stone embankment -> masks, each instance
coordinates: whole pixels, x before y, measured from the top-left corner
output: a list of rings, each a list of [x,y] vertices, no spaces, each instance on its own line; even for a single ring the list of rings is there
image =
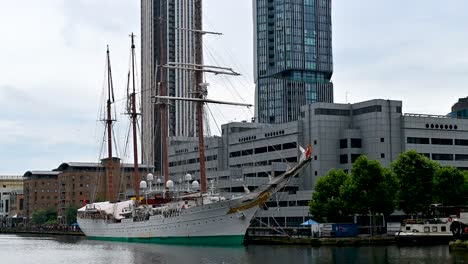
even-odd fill
[[[77,228],[69,227],[44,226],[36,226],[32,227],[10,228],[0,228],[0,233],[7,234],[26,234],[49,235],[61,235],[80,236],[84,236],[84,235],[81,231],[76,229]]]

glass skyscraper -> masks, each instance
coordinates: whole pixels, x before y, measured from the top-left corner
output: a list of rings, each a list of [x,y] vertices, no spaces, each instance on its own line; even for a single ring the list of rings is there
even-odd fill
[[[183,66],[197,63],[196,53],[197,45],[195,34],[193,30],[201,28],[201,0],[141,0],[141,55],[142,119],[142,159],[145,164],[154,164],[156,171],[160,171],[161,159],[161,117],[159,109],[153,96],[160,94],[159,89],[162,74],[164,74],[164,82],[166,86],[167,95],[177,97],[192,97],[196,88],[194,72],[181,69],[169,69],[162,71],[161,65],[176,63]],[[168,137],[197,137],[197,122],[195,104],[187,101],[171,101],[167,107]]]
[[[297,120],[300,116],[300,106],[316,102],[333,102],[333,85],[331,79],[333,71],[332,50],[331,0],[254,0],[253,10],[254,14],[254,54],[256,93],[255,117],[258,123],[283,123]]]

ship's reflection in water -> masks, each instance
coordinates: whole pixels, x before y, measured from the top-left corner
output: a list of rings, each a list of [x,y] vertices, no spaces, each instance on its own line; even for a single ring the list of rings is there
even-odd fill
[[[468,263],[468,253],[448,252],[448,246],[416,247],[379,246],[371,247],[366,246],[358,247],[320,247],[298,246],[275,246],[253,245],[234,247],[219,247],[183,246],[93,241],[80,237],[56,237],[34,236],[0,235],[0,257],[1,263],[46,263],[50,264],[75,263],[93,264],[108,263],[122,264],[131,263],[138,264],[219,263],[259,263],[264,264],[323,263]]]

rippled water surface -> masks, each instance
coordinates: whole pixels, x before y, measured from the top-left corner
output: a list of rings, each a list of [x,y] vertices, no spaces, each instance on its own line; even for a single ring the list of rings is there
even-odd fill
[[[284,264],[303,263],[468,263],[468,252],[448,252],[448,246],[416,247],[379,246],[371,247],[320,247],[298,246],[274,246],[252,245],[237,247],[170,246],[166,245],[91,241],[81,237],[51,236],[0,235],[0,263],[8,264],[13,263],[45,263],[52,264],[84,263],[88,264],[101,263],[138,263],[153,264],[166,263],[171,264],[184,263],[250,263],[273,264],[280,263]]]

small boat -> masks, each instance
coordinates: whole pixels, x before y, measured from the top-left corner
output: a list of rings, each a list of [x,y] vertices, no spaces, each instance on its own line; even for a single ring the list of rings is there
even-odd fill
[[[396,232],[395,237],[397,243],[402,244],[448,244],[450,240],[459,239],[459,238],[464,239],[468,238],[468,212],[458,212],[457,214],[446,217],[439,217],[430,219],[422,220],[408,219],[404,221],[401,226],[400,231]]]
[[[396,242],[399,244],[448,244],[449,241],[453,239],[453,234],[450,227],[453,221],[451,217],[445,218],[438,218],[426,220],[419,220],[409,219],[404,221],[401,226],[400,230],[395,235]]]

